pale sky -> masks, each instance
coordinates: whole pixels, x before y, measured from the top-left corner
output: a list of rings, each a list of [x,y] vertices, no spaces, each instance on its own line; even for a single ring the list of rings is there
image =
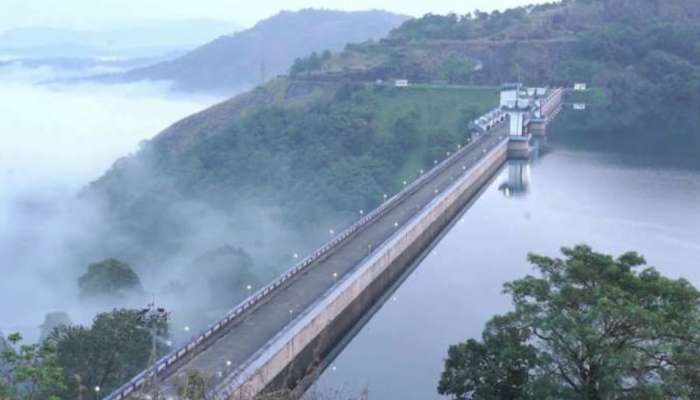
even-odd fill
[[[197,19],[202,18],[234,21],[246,27],[281,10],[296,10],[309,7],[348,10],[382,9],[415,16],[419,16],[429,12],[443,14],[450,12],[465,13],[476,9],[487,10],[500,9],[527,4],[545,2],[541,0],[346,0],[151,0],[0,0],[0,32],[13,28],[35,26],[44,26],[79,29],[96,29],[110,27],[130,20],[165,19]]]

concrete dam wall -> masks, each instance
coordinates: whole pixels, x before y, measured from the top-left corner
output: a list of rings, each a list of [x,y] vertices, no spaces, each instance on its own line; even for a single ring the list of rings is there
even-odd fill
[[[303,377],[318,371],[314,371],[328,354],[410,266],[415,259],[427,248],[503,166],[507,159],[508,147],[507,140],[502,140],[482,156],[478,162],[468,169],[448,187],[376,249],[353,270],[344,276],[322,296],[272,339],[240,368],[233,381],[229,381],[219,387],[217,399],[247,400],[262,392],[297,385]]]

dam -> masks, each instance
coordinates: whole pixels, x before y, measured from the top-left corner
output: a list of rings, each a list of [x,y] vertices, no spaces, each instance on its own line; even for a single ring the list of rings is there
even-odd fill
[[[433,168],[419,175],[416,180],[328,242],[267,286],[261,289],[187,344],[167,355],[105,399],[120,400],[153,389],[167,396],[174,396],[188,371],[197,371],[210,379],[209,396],[218,399],[251,399],[269,390],[293,388],[304,382],[304,378],[316,374],[326,356],[413,262],[440,234],[503,166],[510,157],[527,157],[531,129],[541,134],[561,107],[563,89],[528,89],[518,86],[502,92],[500,106],[474,122],[470,140]]]

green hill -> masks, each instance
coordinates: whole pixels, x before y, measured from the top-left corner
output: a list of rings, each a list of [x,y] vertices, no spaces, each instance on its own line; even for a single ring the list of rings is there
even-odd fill
[[[346,50],[327,60],[300,60],[291,68],[294,78],[316,81],[346,79],[369,81],[402,78],[417,82],[495,85],[519,80],[531,85],[569,85],[582,81],[606,91],[611,100],[606,107],[592,108],[570,124],[567,118],[562,119],[559,128],[572,137],[589,136],[613,148],[628,149],[631,138],[636,151],[645,152],[663,151],[670,155],[693,157],[700,152],[700,115],[696,111],[700,106],[700,3],[694,0],[566,0],[562,2],[516,8],[501,12],[441,16],[431,15],[405,23],[380,42],[348,46]]]
[[[385,194],[393,194],[425,169],[466,141],[468,122],[497,104],[497,92],[492,89],[401,88],[332,83],[300,83],[281,78],[265,86],[181,121],[147,144],[138,155],[121,160],[103,177],[91,185],[86,194],[99,198],[110,212],[113,226],[130,238],[127,253],[136,258],[176,253],[192,233],[192,218],[201,218],[201,214],[182,213],[182,209],[196,204],[221,221],[228,221],[238,237],[237,219],[250,208],[265,210],[279,227],[300,233],[306,249],[328,237],[328,227],[341,227],[357,218],[360,209],[368,210],[379,204]],[[250,225],[245,235],[256,237],[269,254],[290,253],[295,250]]]
[[[561,85],[581,81],[597,86],[594,105],[585,113],[565,113],[556,126],[557,134],[576,136],[628,148],[631,142],[638,151],[699,155],[700,119],[700,4],[694,0],[570,0],[559,3],[463,16],[428,16],[407,22],[379,42],[349,45],[344,51],[297,60],[287,77],[281,77],[263,86],[180,121],[146,144],[140,154],[118,161],[111,170],[87,189],[85,194],[100,200],[108,212],[113,230],[126,240],[109,248],[135,258],[162,259],[194,246],[217,248],[227,239],[253,255],[279,255],[269,263],[286,265],[288,255],[326,239],[329,230],[354,220],[360,210],[378,205],[384,193],[391,193],[466,139],[466,122],[496,104],[495,89],[469,90],[467,84],[495,85],[519,79],[530,85]],[[390,82],[399,77],[423,84],[409,88],[395,88],[375,81]],[[261,210],[269,224],[243,223],[253,212]],[[193,230],[217,232],[214,238],[193,241]],[[278,231],[290,230],[293,241],[279,240]],[[445,83],[466,85],[450,89]]]

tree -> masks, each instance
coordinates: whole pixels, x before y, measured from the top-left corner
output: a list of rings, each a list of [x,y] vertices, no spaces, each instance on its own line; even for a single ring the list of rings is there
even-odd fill
[[[399,117],[395,122],[393,128],[393,133],[402,151],[407,152],[412,150],[420,143],[420,114],[414,111],[411,111]]]
[[[67,313],[63,312],[51,312],[46,314],[45,319],[43,323],[40,327],[40,340],[43,341],[48,338],[53,331],[57,328],[61,326],[69,326],[73,324],[70,318]],[[0,347],[1,350],[1,344]]]
[[[0,355],[0,399],[25,400],[43,399],[58,400],[57,393],[65,388],[64,377],[61,369],[57,362],[55,346],[48,342],[39,344],[25,345],[21,344],[22,338],[19,333],[9,335]]]
[[[321,54],[320,56],[317,52],[314,52],[309,56],[305,58],[297,58],[290,69],[290,75],[294,77],[298,74],[318,70],[323,66],[323,62],[331,58],[332,54],[328,51]]]
[[[482,342],[471,341],[451,347],[438,390],[457,399],[651,399],[695,399],[700,395],[700,292],[684,279],[675,280],[664,277],[652,268],[637,271],[646,261],[636,253],[627,253],[617,258],[595,252],[587,245],[561,249],[566,259],[552,258],[533,254],[528,257],[541,276],[531,276],[506,284],[506,292],[512,296],[515,310],[504,316],[495,318],[487,325]]]
[[[444,372],[438,388],[439,394],[465,394],[470,393],[473,399],[504,400],[522,399],[529,389],[527,387],[529,370],[536,365],[536,351],[532,346],[523,344],[528,335],[529,331],[518,326],[508,317],[495,317],[487,326],[483,335],[483,343],[471,339],[464,343],[450,346]]]
[[[152,351],[152,323],[157,323],[156,339],[162,339],[168,336],[167,322],[163,321],[153,321],[138,310],[127,310],[123,309],[96,315],[91,327],[78,326],[62,327],[55,330],[50,339],[56,345],[57,361],[62,368],[68,385],[63,394],[65,398],[78,398],[80,393],[87,387],[91,393],[98,386],[101,393],[108,393],[148,366]],[[167,351],[166,347],[157,341],[157,352],[162,355]]]
[[[427,144],[427,150],[425,154],[424,161],[427,165],[432,166],[435,161],[441,161],[447,157],[447,153],[455,151],[455,145],[458,141],[458,138],[452,133],[444,129],[440,129],[428,137]]]
[[[130,292],[141,292],[143,289],[139,278],[127,263],[111,258],[101,262],[90,264],[88,268],[88,272],[81,276],[78,281],[81,298],[92,298],[108,296],[115,297],[120,297],[124,296]]]
[[[178,383],[176,390],[179,397],[184,400],[208,400],[207,394],[210,386],[210,379],[200,371],[196,370],[188,370],[183,380]]]
[[[193,269],[198,269],[206,280],[206,286],[211,297],[212,304],[219,306],[230,306],[238,303],[250,294],[248,286],[259,287],[260,283],[254,272],[254,261],[243,249],[228,245],[208,252],[194,260],[192,264]]]

